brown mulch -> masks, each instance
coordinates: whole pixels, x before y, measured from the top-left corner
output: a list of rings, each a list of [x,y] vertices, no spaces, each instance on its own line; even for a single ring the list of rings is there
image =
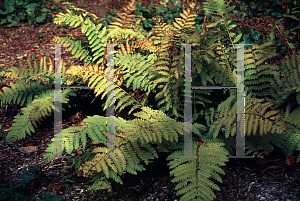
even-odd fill
[[[68,159],[82,154],[80,150],[73,150],[71,155],[64,152],[63,156],[52,161],[44,167],[40,174],[34,180],[31,197],[42,199],[42,192],[50,191],[55,196],[65,200],[127,200],[179,200],[179,196],[176,196],[175,185],[171,180],[165,159],[168,154],[161,154],[159,159],[144,167],[148,170],[135,175],[126,174],[122,179],[125,184],[121,185],[113,183],[114,192],[110,198],[104,190],[97,193],[88,193],[86,189],[92,184],[85,180],[66,184],[61,182],[65,176],[76,177],[74,168],[62,171],[63,167],[68,165]],[[285,157],[277,153],[267,156],[268,160],[242,159],[232,159],[222,168],[226,173],[223,177],[223,184],[216,182],[222,191],[216,191],[217,201],[228,200],[300,200],[300,164],[294,164],[290,166],[285,164]],[[7,186],[9,178],[20,179],[20,169],[29,165],[46,165],[42,161],[47,147],[48,147],[53,137],[53,118],[49,117],[39,125],[34,134],[16,142],[6,142],[5,138],[13,118],[22,108],[18,105],[8,105],[0,114],[1,125],[4,132],[3,136],[0,140],[0,187]],[[8,28],[0,25],[0,63],[8,67],[12,65],[18,66],[20,60],[24,65],[27,58],[33,55],[54,57],[54,49],[48,45],[54,33],[58,36],[76,32],[75,29],[69,29],[66,34],[59,26],[55,31],[55,25],[49,22],[43,24],[35,25],[22,24],[18,27]],[[97,115],[105,116],[105,112],[96,109],[96,105],[88,105],[87,107],[80,106],[63,114],[63,129],[79,124],[87,116]],[[99,16],[105,16],[107,10],[111,10],[115,7],[120,11],[127,1],[120,0],[121,5],[116,5],[114,1],[81,1],[72,2],[76,6],[87,10]],[[69,67],[75,64],[70,58],[71,54],[66,49],[62,47],[62,56]],[[58,9],[65,11],[66,6],[58,2]],[[33,147],[35,151],[28,153],[23,147]],[[38,34],[41,29],[44,36],[40,42]],[[141,3],[146,6],[152,3],[146,0]],[[274,167],[274,169],[269,169],[263,172],[267,167]],[[37,51],[25,52],[33,49],[38,49]],[[155,7],[160,5],[152,2]],[[92,145],[89,142],[87,148]],[[270,63],[279,62],[275,60]],[[123,114],[119,115],[124,118]]]

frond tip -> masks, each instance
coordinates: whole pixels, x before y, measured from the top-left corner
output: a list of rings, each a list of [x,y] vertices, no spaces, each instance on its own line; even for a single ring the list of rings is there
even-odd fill
[[[200,146],[193,140],[193,155],[192,157],[196,156],[196,158],[175,158],[175,156],[184,156],[184,150],[176,151],[169,156],[166,160],[172,160],[168,165],[172,169],[170,173],[171,177],[173,174],[175,178],[170,181],[175,182],[180,182],[176,185],[175,190],[178,190],[176,195],[183,195],[180,199],[180,201],[189,200],[211,200],[216,197],[211,189],[220,190],[218,186],[208,179],[212,178],[222,183],[222,179],[217,173],[225,175],[224,171],[219,166],[225,166],[225,164],[228,160],[228,152],[222,146],[226,145],[223,143],[205,143]]]

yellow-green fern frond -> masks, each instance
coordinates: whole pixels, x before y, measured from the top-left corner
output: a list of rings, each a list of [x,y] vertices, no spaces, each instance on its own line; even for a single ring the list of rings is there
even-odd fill
[[[144,106],[147,99],[138,100],[134,95],[127,92],[121,87],[124,80],[126,80],[126,86],[128,89],[132,83],[133,85],[133,90],[142,89],[147,91],[146,97],[150,93],[153,88],[149,86],[151,86],[151,79],[154,77],[150,73],[151,65],[154,63],[155,55],[143,56],[139,54],[134,55],[128,54],[127,55],[116,57],[116,64],[120,65],[119,69],[114,69],[114,74],[116,75],[114,81],[115,98],[118,102],[115,109],[121,111],[126,107],[133,105],[133,106],[129,112],[129,114],[134,110],[143,106]],[[97,98],[101,93],[102,95],[101,99],[104,99],[106,95],[111,89],[107,89],[107,68],[104,69],[103,67],[100,68],[96,65],[89,66],[86,65],[82,66],[72,66],[66,73],[83,78],[83,82],[88,82],[88,87],[93,88]],[[104,110],[108,107],[107,103],[113,104],[111,103],[112,97],[109,98],[104,106]],[[126,73],[123,77],[122,71]]]
[[[189,32],[190,33],[194,32],[195,28],[195,26],[193,26],[197,23],[193,21],[195,21],[195,17],[197,17],[197,15],[195,14],[191,14],[190,9],[186,10],[188,11],[184,10],[183,9],[183,13],[180,13],[181,18],[175,18],[175,23],[173,20],[173,30],[177,32],[176,33],[175,37],[179,37],[184,34],[187,35],[192,35],[187,33]],[[178,43],[180,42],[182,41],[178,41]]]
[[[124,128],[124,132],[129,135],[128,139],[132,140],[138,138],[143,144],[151,142],[160,143],[164,140],[173,142],[178,142],[178,136],[177,132],[183,135],[181,124],[170,118],[166,116],[163,112],[159,111],[154,112],[151,108],[146,107],[140,112],[133,115],[142,118],[140,119],[135,119],[129,123],[134,127],[134,129],[130,128]]]
[[[21,66],[17,67],[12,66],[8,68],[8,72],[5,73],[5,77],[12,79],[17,79],[22,81],[26,81],[24,82],[27,83],[31,80],[41,80],[45,78],[49,83],[49,78],[53,78],[54,75],[53,70],[54,69],[53,64],[51,58],[48,58],[51,65],[47,66],[46,61],[46,57],[42,57],[40,60],[39,65],[39,69],[35,59],[33,67],[29,59],[27,59],[28,67],[24,67],[22,63],[20,61],[20,65]]]
[[[7,103],[8,104],[10,103],[23,105],[25,103],[27,105],[31,103],[33,98],[37,95],[47,90],[47,86],[43,82],[31,81],[31,82],[27,84],[22,84],[24,83],[20,82],[16,84],[11,83],[10,86],[12,88],[7,87],[3,87],[3,92],[4,93],[0,92],[0,98],[3,103]]]
[[[102,172],[107,179],[114,175],[115,179],[118,180],[117,174],[120,175],[125,171],[136,175],[136,170],[140,171],[144,170],[141,162],[148,164],[150,159],[157,158],[158,156],[156,150],[146,141],[157,144],[160,138],[162,138],[166,141],[178,141],[178,133],[183,136],[183,123],[171,119],[161,112],[153,110],[147,107],[142,107],[143,112],[134,114],[141,119],[132,121],[126,121],[121,118],[115,118],[116,131],[114,144],[115,148],[114,152],[117,157],[115,158],[108,158],[106,143],[107,138],[106,125],[107,124],[106,117],[95,116],[84,119],[80,127],[69,128],[62,131],[62,152],[65,148],[69,154],[74,148],[78,148],[80,138],[84,149],[87,142],[87,138],[86,133],[97,145],[91,152],[96,154],[91,159],[80,165],[79,170],[82,170],[84,176],[90,176],[95,172],[99,173]],[[54,143],[51,143],[46,152],[47,161],[53,159],[55,152],[54,147]],[[195,126],[193,130],[197,129]]]
[[[5,78],[13,79],[17,81],[15,84],[11,83],[9,87],[4,87],[3,90],[4,93],[0,92],[0,98],[3,103],[8,103],[19,104],[23,105],[24,103],[29,104],[31,103],[33,98],[37,95],[41,94],[47,90],[51,89],[54,84],[54,74],[53,70],[54,70],[51,58],[49,58],[50,65],[47,67],[46,61],[46,57],[42,57],[39,62],[39,68],[35,60],[33,66],[29,59],[27,59],[28,66],[24,67],[21,62],[19,67],[15,67],[13,66],[8,68],[4,75]],[[65,63],[62,59],[61,64],[61,71],[63,75],[65,71]]]
[[[183,195],[180,199],[180,201],[201,200],[212,200],[216,197],[212,190],[220,190],[220,188],[209,179],[211,178],[217,180],[218,182],[222,182],[222,178],[217,174],[225,174],[223,170],[219,166],[225,166],[225,162],[229,161],[228,158],[228,152],[221,146],[224,146],[224,143],[205,143],[200,146],[195,142],[193,142],[192,147],[192,155],[200,158],[175,158],[175,156],[184,156],[184,150],[176,151],[169,156],[168,156],[166,160],[171,160],[168,165],[171,170],[170,175],[176,177],[170,181],[174,182],[178,182],[174,190],[178,190],[176,195]]]
[[[54,91],[52,90],[48,90],[43,93],[35,97],[33,101],[25,107],[21,109],[22,113],[17,115],[14,119],[15,124],[14,122],[12,125],[9,129],[8,135],[6,137],[6,141],[14,141],[18,140],[23,139],[26,137],[26,132],[29,136],[30,134],[35,132],[34,127],[37,127],[36,122],[40,123],[43,119],[51,114],[54,108]],[[68,101],[67,96],[75,96],[75,94],[71,91],[73,90],[66,90],[62,92],[62,103],[67,103]]]
[[[79,8],[75,7],[75,6],[68,2],[64,2],[63,4],[65,4],[71,9],[75,11],[71,11],[67,9],[68,14],[65,14],[61,13],[57,14],[54,20],[52,21],[56,24],[60,24],[64,22],[65,23],[75,27],[79,26],[86,18],[86,16],[91,16],[95,18],[93,19],[97,19],[97,16],[86,11],[86,10]],[[77,11],[82,11],[84,12],[82,15]]]
[[[277,95],[268,89],[271,87],[271,83],[274,83],[274,79],[278,74],[279,67],[277,66],[269,65],[265,64],[265,61],[270,58],[277,55],[274,51],[274,46],[272,46],[272,42],[267,42],[260,45],[254,43],[253,48],[245,49],[244,54],[245,61],[244,65],[245,71],[245,85],[246,95],[254,94],[258,98],[264,98],[269,101],[271,100],[269,96],[273,97],[272,99],[277,97]],[[233,62],[237,62],[237,56],[233,57]]]
[[[260,137],[269,133],[286,134],[286,129],[284,124],[280,124],[278,123],[282,116],[281,111],[279,110],[274,110],[268,111],[266,110],[275,105],[275,102],[268,102],[262,103],[264,99],[251,98],[245,97],[245,135],[249,137],[252,133],[255,136],[259,132]],[[216,138],[222,126],[225,125],[226,127],[225,135],[226,139],[231,133],[231,137],[236,135],[236,106],[237,102],[233,102],[236,96],[235,95],[230,97],[219,105],[217,111],[212,114],[216,120],[213,123],[208,133],[210,135],[214,138]]]
[[[89,13],[82,9],[77,9],[78,10],[85,11],[84,15],[77,12],[72,12],[67,9],[68,13],[64,14],[62,13],[58,14],[54,20],[54,23],[58,24],[65,23],[70,26],[76,27],[80,25],[82,33],[84,33],[88,42],[88,45],[86,44],[83,45],[83,42],[79,40],[75,40],[74,38],[60,37],[54,37],[52,41],[58,43],[71,44],[67,47],[72,53],[74,58],[77,58],[84,61],[89,65],[93,63],[96,63],[100,65],[103,61],[103,57],[105,50],[105,46],[101,44],[106,44],[107,36],[105,36],[106,32],[107,32],[106,27],[102,27],[102,24],[95,25],[97,19],[92,19],[92,20],[88,17]],[[98,18],[94,15],[91,15],[95,18]],[[75,7],[71,7],[74,9]]]

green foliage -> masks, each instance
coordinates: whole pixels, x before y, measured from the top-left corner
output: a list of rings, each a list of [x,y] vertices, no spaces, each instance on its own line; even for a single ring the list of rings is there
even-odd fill
[[[247,150],[245,154],[248,155],[251,153],[252,153],[252,155],[257,157],[260,158],[264,158],[264,156],[269,154],[270,153],[274,150],[274,146],[273,145],[277,146],[277,147],[282,149],[285,146],[283,145],[288,145],[289,148],[291,146],[286,143],[287,136],[286,135],[268,134],[267,135],[261,136],[258,135],[254,136],[249,136],[249,138],[247,138],[247,142],[248,141],[245,147],[246,151]]]
[[[218,186],[208,179],[212,178],[217,181],[222,183],[222,179],[217,173],[221,174],[225,174],[223,170],[218,166],[225,166],[225,162],[229,162],[227,155],[228,155],[227,150],[222,147],[226,144],[222,143],[218,143],[204,142],[204,144],[199,147],[196,142],[193,142],[193,155],[200,158],[179,158],[175,159],[175,156],[184,156],[184,150],[176,151],[168,156],[167,160],[173,160],[167,165],[171,168],[170,175],[176,176],[171,182],[178,182],[175,188],[177,191],[176,195],[183,195],[180,200],[210,200],[216,197],[212,190],[221,190]]]
[[[41,42],[44,36],[43,31],[39,31],[38,34],[40,35],[39,39]]]
[[[0,200],[8,200],[15,201],[24,200],[28,200],[27,197],[29,196],[30,186],[33,185],[29,182],[33,179],[34,175],[29,176],[29,178],[24,174],[21,175],[22,179],[20,180],[16,180],[13,184],[12,179],[13,178],[10,178],[9,183],[9,188],[3,187],[0,188],[0,192],[7,192],[1,198],[0,196]]]
[[[245,42],[245,44],[251,44],[255,43],[257,44],[261,44],[263,41],[260,37],[262,35],[260,31],[256,29],[252,29],[251,31],[246,33],[243,35],[243,39]]]
[[[5,67],[1,66],[0,69],[0,83],[3,83],[4,81],[4,77],[5,79],[4,75],[7,70],[7,67]]]
[[[40,67],[38,67],[35,60],[33,67],[29,59],[27,60],[28,64],[28,67],[24,67],[21,63],[19,68],[12,66],[8,68],[4,75],[5,78],[18,79],[17,83],[11,83],[9,87],[2,87],[3,92],[0,92],[0,101],[5,104],[11,104],[9,103],[24,105],[21,113],[14,117],[14,122],[10,128],[5,140],[12,141],[25,138],[26,134],[30,135],[35,132],[34,127],[37,127],[36,122],[41,123],[42,119],[50,116],[54,108],[54,75],[52,61],[49,60],[50,64],[48,68],[46,64],[46,59],[44,56],[40,61]],[[67,89],[62,92],[62,103],[67,104],[69,96],[75,96],[75,90],[71,90]],[[62,60],[62,72],[64,75],[65,68],[65,64]],[[64,77],[62,82],[66,83],[69,78]]]
[[[201,90],[192,89],[192,93],[185,92],[185,47],[178,44],[202,44],[191,48],[192,63],[191,68],[193,73],[192,86],[234,86],[245,84],[245,134],[250,143],[246,144],[247,152],[260,158],[274,150],[273,145],[283,148],[288,155],[299,150],[299,119],[300,97],[299,93],[300,53],[296,58],[295,54],[281,66],[266,65],[264,61],[276,55],[278,43],[274,43],[274,35],[270,34],[262,44],[255,44],[251,47],[246,47],[244,52],[245,82],[237,84],[237,48],[228,44],[237,44],[243,42],[243,32],[233,31],[237,24],[229,18],[236,8],[221,0],[213,0],[205,2],[203,9],[209,16],[209,23],[197,30],[195,23],[196,16],[193,4],[189,9],[183,11],[168,25],[161,18],[154,16],[152,29],[148,33],[141,28],[142,24],[141,19],[135,14],[136,8],[135,0],[131,0],[124,13],[116,13],[115,22],[110,22],[107,27],[97,23],[97,16],[67,3],[70,9],[65,13],[59,13],[53,23],[76,27],[80,26],[85,36],[84,40],[74,37],[54,37],[53,42],[69,44],[68,48],[76,59],[82,61],[83,65],[71,66],[63,75],[69,75],[65,81],[67,86],[79,80],[92,89],[96,97],[100,96],[102,100],[107,96],[106,103],[101,107],[105,110],[116,104],[115,110],[119,113],[126,108],[129,114],[133,113],[136,118],[132,120],[115,117],[115,134],[107,126],[107,118],[97,115],[85,118],[80,126],[67,128],[57,135],[61,136],[62,150],[70,154],[74,148],[78,149],[81,144],[84,152],[79,158],[72,160],[79,174],[90,179],[93,183],[89,190],[107,189],[111,191],[111,179],[122,184],[121,175],[125,173],[137,174],[137,171],[145,170],[143,165],[158,157],[158,152],[172,152],[168,158],[174,182],[179,182],[176,188],[178,194],[182,195],[181,200],[210,200],[215,197],[213,190],[220,190],[210,179],[222,181],[218,174],[224,174],[221,168],[227,160],[227,155],[234,153],[235,148],[237,95],[234,90],[224,89],[222,94],[211,89]],[[30,83],[41,76],[50,80],[53,75],[35,70],[31,75],[25,70],[18,70],[11,68],[9,75],[20,77],[26,84],[12,85],[12,89],[6,89],[0,97],[5,102],[13,101],[28,104],[22,111],[23,115],[16,115],[16,125],[10,128],[12,133],[8,140],[15,140],[25,137],[26,132],[30,134],[33,128],[31,120],[37,121],[53,107],[53,101],[50,90],[43,92],[46,85],[40,84],[40,88]],[[175,155],[184,155],[184,131],[190,128],[193,134],[192,154],[201,158],[183,158],[175,159]],[[186,95],[192,96],[193,108],[197,117],[192,118],[192,124],[185,122],[184,109]],[[52,160],[57,153],[54,147],[55,136],[47,149],[44,161]],[[27,88],[36,88],[36,100],[30,102]],[[102,44],[118,44],[114,50],[114,64],[110,63],[111,47]],[[92,141],[92,147],[85,151],[89,136]],[[107,150],[107,144],[114,145],[114,150]],[[293,97],[295,101],[289,104],[289,97]],[[205,144],[199,145],[195,140],[201,140]],[[108,84],[109,78],[113,78],[113,83]],[[275,140],[275,134],[282,136]],[[114,72],[108,67],[115,66]],[[294,111],[290,111],[292,104]],[[117,157],[111,157],[113,153]]]
[[[249,1],[245,0],[241,0],[241,5],[243,5],[244,9],[254,14],[257,14],[262,13],[265,15],[269,15],[274,18],[282,18],[282,1],[280,0],[266,0],[268,1],[253,0]],[[294,8],[299,7],[300,4],[299,1],[293,0],[286,0],[283,5],[287,7],[288,8]]]
[[[284,1],[283,5],[281,0],[277,0],[260,1],[258,0],[247,1],[241,0],[241,4],[235,3],[237,7],[237,13],[239,12],[241,5],[243,8],[243,10],[250,18],[254,16],[258,16],[259,14],[263,14],[263,16],[269,16],[279,22],[281,21],[283,25],[284,24],[287,31],[285,32],[283,37],[276,41],[278,45],[282,39],[288,39],[291,46],[294,49],[293,45],[297,43],[296,34],[298,33],[293,31],[300,27],[298,16],[299,16],[299,5],[300,7],[299,1],[290,0]],[[245,36],[248,41],[252,41],[256,37],[260,36],[260,40],[266,41],[264,36],[260,34],[254,32],[259,32],[255,27],[253,33],[248,33],[244,32]],[[281,25],[277,27],[283,29]],[[275,29],[276,33],[279,30]],[[255,43],[259,43],[257,40]],[[281,13],[284,11],[284,14]]]
[[[0,127],[0,139],[1,139],[3,135],[3,131],[5,131],[1,128],[2,126],[1,124]]]
[[[296,106],[296,102],[299,106],[300,104],[300,80],[299,76],[300,70],[300,51],[297,56],[295,51],[294,50],[290,59],[287,55],[285,61],[283,61],[282,65],[277,72],[274,73],[274,79],[269,81],[272,87],[270,91],[272,93],[278,94],[278,96],[275,96],[276,100],[275,101],[277,106],[274,108],[284,107],[286,110],[289,104],[293,104],[295,110]],[[289,101],[294,100],[295,102],[291,102]]]
[[[293,153],[298,151],[299,154],[298,155],[296,162],[298,163],[300,160],[300,137],[299,126],[300,128],[299,121],[299,115],[300,109],[299,107],[292,112],[291,111],[291,106],[290,103],[286,109],[285,115],[285,119],[290,123],[286,125],[288,126],[287,140],[285,144],[284,150],[283,150],[286,156],[288,157],[292,155]]]
[[[114,64],[116,64],[114,85],[116,106],[116,110],[120,111],[129,106],[129,114],[135,110],[144,111],[133,114],[141,119],[127,121],[116,117],[115,154],[121,158],[106,158],[106,124],[105,117],[94,116],[88,117],[80,127],[69,128],[63,131],[62,150],[66,149],[67,153],[79,146],[80,140],[85,150],[88,135],[96,146],[91,149],[87,150],[85,158],[77,159],[73,161],[85,177],[89,177],[94,183],[89,190],[111,189],[109,178],[121,184],[120,175],[126,172],[134,174],[144,169],[140,162],[147,164],[156,156],[156,152],[182,149],[184,88],[184,48],[175,44],[202,44],[193,48],[192,55],[193,86],[236,86],[236,49],[226,45],[237,43],[243,39],[241,30],[237,33],[231,31],[236,26],[229,16],[236,6],[230,6],[222,1],[209,1],[204,5],[204,10],[211,15],[210,22],[201,32],[196,30],[195,23],[195,16],[190,10],[180,13],[180,18],[175,18],[171,26],[158,17],[152,17],[154,25],[148,34],[143,31],[141,21],[134,13],[136,9],[135,4],[130,3],[125,13],[116,13],[115,22],[111,22],[106,28],[95,24],[95,20],[89,20],[89,16],[95,17],[82,10],[84,14],[78,13],[80,9],[70,6],[74,11],[70,11],[66,14],[61,14],[54,22],[60,24],[64,22],[69,25],[76,27],[81,25],[87,39],[84,43],[74,38],[54,38],[55,42],[72,44],[70,50],[78,58],[86,62],[83,66],[72,66],[67,73],[79,78],[90,87],[95,87],[94,93],[103,99],[112,88],[104,87],[107,82],[107,57],[103,54],[108,50],[104,47],[95,55],[96,50],[90,49],[104,43],[117,43],[121,45],[115,48]],[[288,147],[286,137],[281,137],[275,140],[272,134],[284,135],[288,133],[281,110],[273,110],[276,105],[273,101],[281,97],[282,84],[272,89],[281,69],[279,66],[264,65],[265,60],[275,55],[274,37],[268,36],[263,44],[254,44],[252,48],[245,49],[245,88],[247,92],[245,114],[245,118],[247,140],[252,140],[247,146],[247,153],[252,153],[258,157],[263,157],[274,149],[273,145],[280,147]],[[225,163],[227,153],[233,154],[235,149],[236,123],[236,94],[231,91],[224,100],[216,101],[212,97],[216,92],[209,90],[193,90],[193,103],[198,112],[197,116],[206,118],[207,131],[200,128],[204,126],[193,122],[192,128],[193,132],[198,135],[195,139],[199,139],[206,143],[200,155],[196,150],[202,150],[193,142],[193,155],[201,156],[212,152],[211,157],[220,156]],[[206,200],[213,198],[215,194],[208,188],[219,189],[207,178],[211,178],[221,181],[219,176],[210,169],[223,173],[219,167],[222,163],[211,165],[212,160],[209,156],[201,169],[196,159],[190,159],[190,163],[184,165],[187,159],[173,161],[175,181],[180,182],[177,189],[183,200],[189,200],[193,199]],[[195,170],[190,184],[179,173],[185,171],[187,165]],[[54,155],[54,148],[53,143],[47,148],[46,160],[50,160]],[[103,109],[112,105],[112,97],[108,97]],[[252,139],[258,134],[264,137],[259,141]],[[209,104],[218,106],[215,111]],[[219,144],[227,148],[228,152],[224,151]],[[212,149],[212,146],[219,146],[219,149]],[[207,172],[197,172],[206,168]],[[149,144],[155,144],[155,150]],[[261,42],[259,37],[254,42]],[[149,109],[146,105],[151,105],[152,110]],[[205,151],[206,145],[210,148]],[[85,43],[90,45],[81,46]],[[166,11],[161,8],[162,13]]]
[[[27,201],[31,200],[34,201],[28,197],[30,197],[30,190],[32,185],[33,185],[32,181],[33,181],[35,176],[40,172],[40,166],[37,165],[33,166],[30,165],[21,169],[21,178],[23,179],[12,181],[12,178],[10,178],[9,183],[9,188],[5,187],[0,187],[0,192],[5,192],[5,193],[1,198],[0,196],[0,200],[9,201],[7,200],[14,201]],[[51,194],[50,192],[44,193],[43,191],[44,199],[45,200],[35,199],[33,200],[41,201],[58,201],[62,199],[60,199],[56,197],[50,198]]]
[[[43,200],[37,199],[37,201],[60,201],[61,199],[56,197],[52,197],[51,199],[51,193],[49,192],[44,193],[43,191],[44,200],[43,198]]]
[[[0,25],[7,24],[8,27],[14,26],[18,26],[19,23],[28,21],[30,25],[34,23],[35,21],[39,23],[45,22],[47,20],[51,21],[52,19],[52,15],[48,15],[51,11],[51,10],[45,7],[46,3],[53,1],[51,0],[4,0],[3,3],[2,7],[0,7],[0,18],[1,20]],[[58,10],[56,6],[53,6],[54,10]]]

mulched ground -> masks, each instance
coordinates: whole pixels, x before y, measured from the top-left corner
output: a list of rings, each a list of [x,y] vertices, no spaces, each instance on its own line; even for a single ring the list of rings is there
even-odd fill
[[[42,192],[50,191],[55,196],[65,200],[125,200],[179,200],[179,196],[176,196],[175,185],[171,180],[165,159],[167,155],[162,153],[158,159],[146,167],[147,171],[142,172],[137,175],[126,174],[122,179],[125,185],[113,184],[114,193],[109,197],[105,191],[101,191],[96,193],[89,193],[85,190],[92,184],[85,180],[73,183],[62,183],[63,177],[66,176],[75,177],[74,169],[69,169],[61,172],[63,167],[68,164],[67,160],[72,157],[76,157],[82,153],[74,150],[71,155],[64,153],[63,156],[52,161],[44,167],[40,174],[35,178],[31,198],[38,198],[42,199]],[[216,192],[216,201],[227,200],[273,200],[300,200],[300,193],[299,189],[300,183],[300,164],[294,164],[290,166],[285,163],[285,157],[276,152],[271,155],[264,160],[248,159],[231,159],[223,169],[226,173],[223,177],[223,183],[214,182],[222,189]],[[39,164],[44,165],[42,162],[43,157],[53,135],[53,122],[51,118],[44,120],[41,126],[40,124],[34,134],[16,142],[6,142],[5,139],[9,127],[12,122],[14,116],[19,112],[21,107],[17,105],[10,105],[0,113],[0,119],[4,134],[0,141],[0,187],[7,186],[9,178],[20,179],[20,169],[30,164],[33,165]],[[53,35],[62,36],[68,33],[73,33],[77,30],[67,30],[67,33],[60,28],[55,30],[55,25],[51,23],[46,23],[39,25],[29,25],[26,23],[14,28],[8,28],[0,25],[0,64],[7,66],[17,66],[20,60],[24,65],[27,58],[33,55],[42,56],[42,55],[54,57],[54,50],[44,44],[49,44]],[[104,116],[103,112],[95,110],[95,105],[89,105],[88,108],[77,108],[64,113],[63,122],[63,128],[67,128],[71,126],[78,125],[85,117],[97,114]],[[120,11],[122,6],[126,5],[126,1],[122,1],[121,5],[117,5],[112,1],[77,1],[72,3],[78,7],[83,8],[99,16],[106,16],[106,11],[115,7]],[[62,55],[68,66],[76,64],[70,58],[70,53],[64,48],[62,48]],[[31,153],[26,153],[22,147],[37,147],[37,150]],[[43,31],[44,36],[40,42],[38,31]],[[59,10],[65,10],[66,6],[58,3]],[[142,5],[150,5],[150,1],[142,1]],[[274,59],[269,63],[276,63],[281,61]],[[26,51],[26,50],[39,49],[36,51]],[[153,6],[160,6],[154,2]],[[124,118],[123,114],[119,115]]]

